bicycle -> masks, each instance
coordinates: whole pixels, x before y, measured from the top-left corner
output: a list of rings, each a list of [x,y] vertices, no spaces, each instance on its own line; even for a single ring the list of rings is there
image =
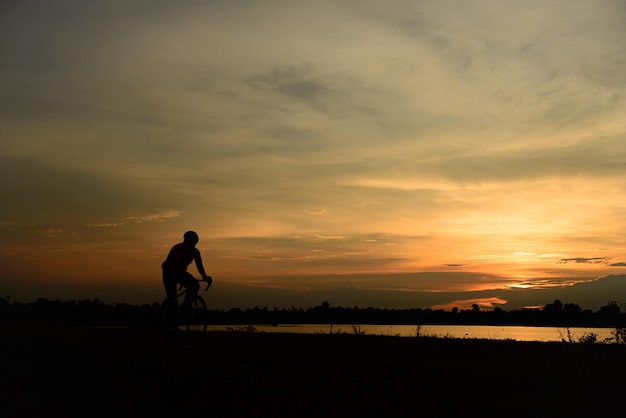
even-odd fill
[[[170,338],[182,327],[190,338],[195,338],[202,339],[207,329],[208,323],[208,313],[204,299],[201,295],[197,294],[191,299],[187,289],[180,285],[175,299],[171,300],[167,298],[160,304],[160,327],[165,336]],[[201,282],[206,282],[205,292],[211,287],[211,283],[202,279],[195,279]],[[174,303],[174,307],[167,307],[168,303]]]

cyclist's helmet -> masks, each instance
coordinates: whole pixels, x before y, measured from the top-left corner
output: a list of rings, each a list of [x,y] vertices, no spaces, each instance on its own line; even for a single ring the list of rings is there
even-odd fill
[[[184,238],[184,242],[196,244],[199,240],[199,237],[197,233],[193,231],[187,231],[186,233],[185,231],[183,238]]]

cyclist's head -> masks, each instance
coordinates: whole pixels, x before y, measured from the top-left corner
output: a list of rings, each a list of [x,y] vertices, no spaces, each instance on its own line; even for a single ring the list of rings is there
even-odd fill
[[[196,232],[192,231],[187,231],[186,233],[185,231],[183,238],[184,238],[184,242],[191,245],[195,245],[198,243],[199,239],[198,235]]]

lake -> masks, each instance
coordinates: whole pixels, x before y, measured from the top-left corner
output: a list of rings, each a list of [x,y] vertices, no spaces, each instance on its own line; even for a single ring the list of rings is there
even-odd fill
[[[602,342],[608,338],[613,338],[612,332],[614,328],[585,328],[573,327],[569,328],[565,327],[506,326],[500,325],[489,326],[485,325],[422,325],[419,329],[419,336],[446,338],[460,338],[503,340],[556,342],[564,340],[578,342],[580,338],[595,333],[598,342]],[[416,337],[418,333],[418,327],[414,325],[364,325],[334,324],[331,329],[329,324],[282,324],[277,326],[265,325],[253,325],[257,332],[278,333],[302,333],[317,334],[344,333],[353,334],[359,331],[367,335],[375,335],[409,337]],[[247,326],[239,325],[212,325],[207,329],[216,331],[235,330],[245,330]]]

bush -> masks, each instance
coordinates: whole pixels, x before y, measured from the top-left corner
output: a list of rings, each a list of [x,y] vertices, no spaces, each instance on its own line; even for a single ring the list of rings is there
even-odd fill
[[[612,335],[614,336],[615,343],[618,344],[626,344],[626,328],[622,327],[618,327],[612,331]]]
[[[597,334],[593,333],[584,333],[582,337],[579,338],[579,343],[592,344],[594,344],[598,342],[597,338]]]

